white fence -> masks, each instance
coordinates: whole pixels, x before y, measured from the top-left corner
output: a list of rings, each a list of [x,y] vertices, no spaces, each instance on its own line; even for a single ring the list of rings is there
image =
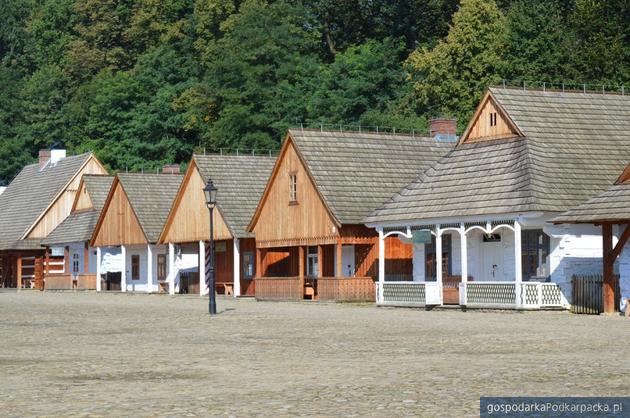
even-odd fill
[[[460,300],[460,305],[469,307],[482,308],[517,309],[568,308],[568,303],[561,291],[560,287],[557,283],[524,282],[519,285],[515,282],[468,282],[459,284]],[[438,282],[415,282],[405,281],[403,282],[384,282],[382,292],[380,288],[381,284],[377,282],[377,295],[382,295],[377,304],[385,306],[397,306],[418,307],[442,305],[442,288]]]

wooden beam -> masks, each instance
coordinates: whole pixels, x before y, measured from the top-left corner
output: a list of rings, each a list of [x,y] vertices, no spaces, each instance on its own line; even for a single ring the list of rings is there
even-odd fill
[[[84,245],[84,267],[83,271],[84,273],[88,273],[89,271],[89,246],[87,242],[85,242]]]
[[[45,247],[45,270],[44,274],[45,276],[49,275],[50,269],[50,247],[46,246],[48,247]]]
[[[323,253],[323,246],[318,244],[317,248],[317,252],[318,272],[317,277],[319,278],[323,278],[324,276],[323,272],[324,268]]]
[[[65,246],[64,249],[64,273],[66,274],[70,274],[70,261],[69,250],[69,246]]]
[[[603,249],[603,285],[604,313],[610,314],[614,312],[614,273],[613,269],[615,258],[613,257],[612,224],[606,223],[602,225]]]
[[[20,289],[22,288],[22,258],[21,254],[18,254],[16,258],[16,270],[17,284],[17,288]]]
[[[305,276],[305,246],[298,246],[298,258],[299,256],[298,265],[298,275],[300,283],[300,288],[302,293],[301,298],[302,299],[304,298]]]
[[[342,256],[342,243],[341,239],[339,239],[336,245],[336,277],[343,277]]]
[[[625,230],[624,231],[621,235],[616,245],[612,251],[612,256],[613,260],[616,260],[617,258],[621,253],[625,245],[630,237],[630,226],[626,226]]]
[[[262,251],[264,251],[260,248],[256,248],[256,252],[255,277],[259,278],[263,277],[262,270]]]

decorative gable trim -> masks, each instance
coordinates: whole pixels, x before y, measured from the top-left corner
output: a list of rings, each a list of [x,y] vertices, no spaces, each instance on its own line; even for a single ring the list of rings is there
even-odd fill
[[[491,92],[487,91],[477,108],[458,144],[459,145],[464,143],[515,137],[516,136],[525,136]]]

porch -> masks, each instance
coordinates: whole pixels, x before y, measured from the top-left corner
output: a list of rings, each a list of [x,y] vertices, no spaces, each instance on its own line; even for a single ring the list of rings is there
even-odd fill
[[[379,280],[376,286],[377,304],[383,306],[421,307],[451,305],[474,308],[505,309],[540,309],[555,308],[566,309],[569,305],[560,283],[551,282],[551,273],[549,268],[550,238],[543,231],[542,227],[536,228],[529,223],[527,229],[522,228],[521,220],[517,219],[499,219],[454,223],[410,226],[399,228],[379,229],[379,250],[385,252],[386,238],[395,236],[414,245],[413,276],[411,280],[398,280],[390,275],[383,263],[379,263]]]

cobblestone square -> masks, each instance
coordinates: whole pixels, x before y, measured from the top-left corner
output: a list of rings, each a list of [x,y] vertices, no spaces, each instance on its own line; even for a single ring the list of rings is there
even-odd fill
[[[629,350],[630,321],[621,317],[576,316],[563,312],[488,312],[449,310],[433,311],[377,308],[372,305],[258,302],[248,299],[219,298],[219,316],[207,316],[207,299],[153,295],[37,292],[26,291],[0,294],[0,409],[2,416],[423,416],[479,416],[479,396],[523,395],[540,396],[612,396],[629,394],[630,359]]]

